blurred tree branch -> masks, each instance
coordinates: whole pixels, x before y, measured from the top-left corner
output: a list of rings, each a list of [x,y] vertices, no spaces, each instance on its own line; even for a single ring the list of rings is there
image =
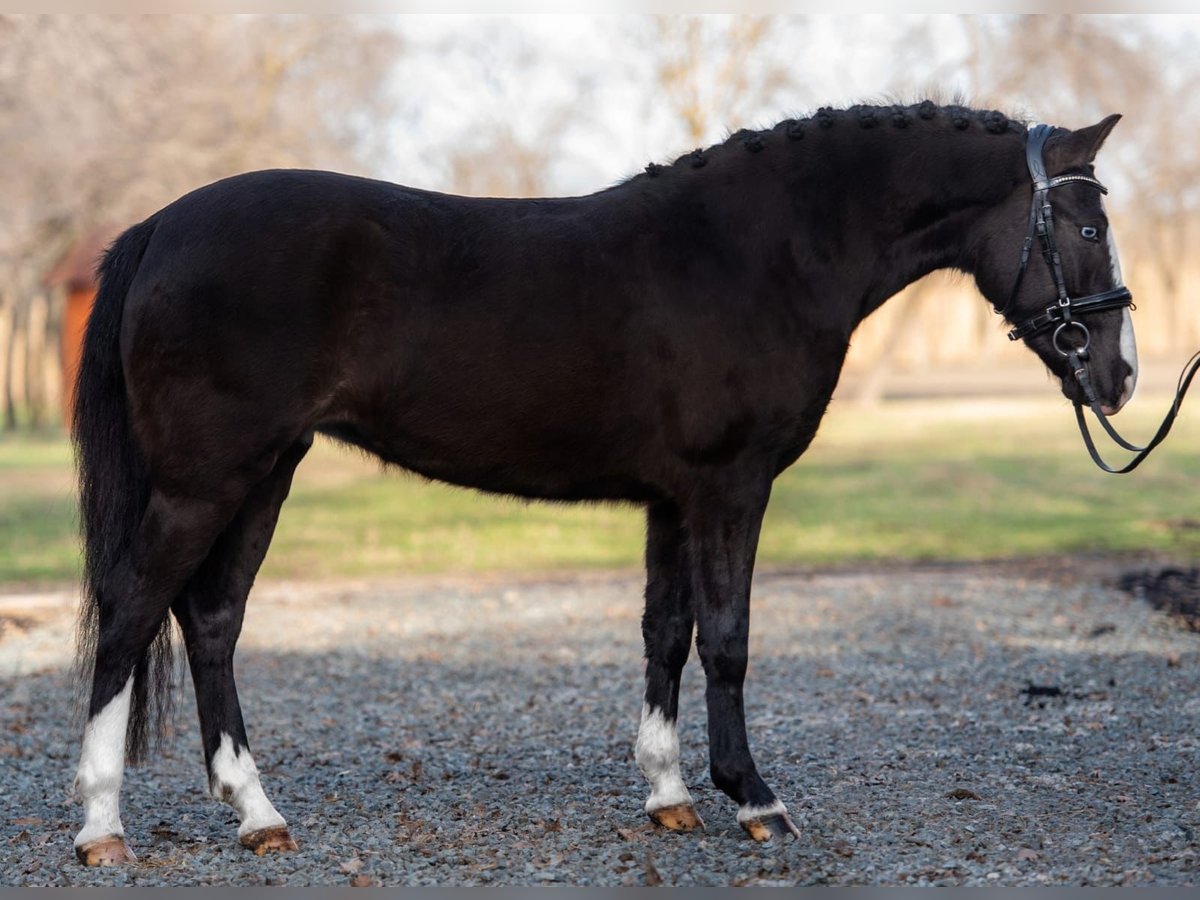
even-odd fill
[[[0,15],[0,187],[7,213],[0,221],[0,296],[11,311],[3,367],[9,419],[17,418],[12,407],[27,407],[35,417],[49,394],[37,372],[47,367],[18,360],[20,352],[55,353],[57,340],[39,332],[56,325],[56,315],[42,313],[40,279],[70,243],[104,223],[129,224],[195,187],[249,169],[294,166],[366,171],[382,158],[394,97],[390,72],[401,45],[397,32],[362,18],[246,16],[26,16]],[[33,304],[33,314],[17,313],[15,306]],[[18,367],[33,377],[17,377]]]

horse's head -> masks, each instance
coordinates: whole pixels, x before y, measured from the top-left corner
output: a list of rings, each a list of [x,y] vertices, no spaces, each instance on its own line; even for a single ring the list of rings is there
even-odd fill
[[[1093,162],[1100,147],[1120,117],[1115,114],[1090,127],[1075,131],[1039,125],[1029,131],[1025,164],[1029,174],[1007,200],[988,214],[986,243],[976,276],[982,290],[1014,327],[1009,337],[1023,340],[1061,380],[1064,394],[1075,403],[1089,403],[1075,371],[1085,364],[1097,399],[1106,414],[1116,413],[1132,396],[1137,376],[1137,357],[1129,308],[1130,295],[1124,287],[1115,244],[1102,201],[1105,190],[1094,177]]]

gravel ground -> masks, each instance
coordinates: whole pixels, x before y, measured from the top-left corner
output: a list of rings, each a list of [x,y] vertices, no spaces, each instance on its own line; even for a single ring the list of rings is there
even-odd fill
[[[0,598],[0,883],[8,885],[371,884],[1193,884],[1200,866],[1198,780],[1200,638],[1118,589],[1115,562],[1075,561],[1015,565],[875,568],[865,572],[765,572],[757,578],[747,715],[760,770],[788,804],[804,838],[779,846],[755,845],[736,826],[733,806],[707,784],[702,675],[693,654],[682,688],[683,770],[709,829],[689,836],[656,831],[641,812],[645,789],[631,756],[640,708],[640,584],[635,574],[526,580],[413,580],[392,584],[264,585],[252,600],[239,655],[242,700],[264,783],[302,847],[295,855],[257,858],[237,846],[232,812],[206,797],[195,715],[184,705],[161,756],[127,774],[123,810],[128,836],[143,862],[127,870],[84,870],[70,848],[80,811],[69,790],[78,744],[70,719],[64,654],[69,651],[70,594]]]

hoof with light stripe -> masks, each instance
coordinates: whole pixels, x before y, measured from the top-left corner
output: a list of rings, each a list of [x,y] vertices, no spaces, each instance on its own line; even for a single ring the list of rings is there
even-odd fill
[[[87,866],[117,866],[133,864],[138,861],[136,856],[129,847],[122,836],[116,835],[92,840],[76,846],[75,851],[80,862]]]
[[[800,832],[786,813],[782,813],[764,817],[760,819],[751,819],[741,822],[742,826],[755,841],[763,842],[786,838],[796,839],[800,838]]]
[[[647,813],[655,823],[670,830],[687,832],[704,829],[704,822],[691,804],[677,804],[650,811]]]
[[[298,845],[291,837],[286,827],[273,827],[250,832],[240,837],[240,843],[260,857],[270,852],[292,852],[298,850]]]

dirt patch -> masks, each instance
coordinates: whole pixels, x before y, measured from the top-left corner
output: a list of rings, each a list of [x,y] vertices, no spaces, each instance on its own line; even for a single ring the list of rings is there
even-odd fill
[[[1139,571],[1126,573],[1119,581],[1121,588],[1144,600],[1154,608],[1167,614],[1184,627],[1193,632],[1200,631],[1200,569],[1165,568],[1158,571]]]

